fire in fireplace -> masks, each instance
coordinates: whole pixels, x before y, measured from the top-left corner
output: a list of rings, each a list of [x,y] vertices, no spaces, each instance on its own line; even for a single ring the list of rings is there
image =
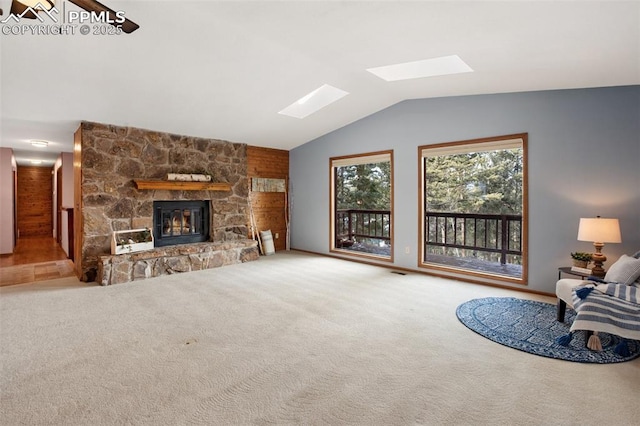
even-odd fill
[[[156,246],[162,246],[193,243],[207,241],[209,240],[209,201],[154,201],[154,237]]]

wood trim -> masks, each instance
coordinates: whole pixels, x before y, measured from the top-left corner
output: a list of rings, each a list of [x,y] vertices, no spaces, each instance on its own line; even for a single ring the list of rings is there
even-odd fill
[[[395,185],[394,168],[394,149],[334,157],[329,158],[329,198],[330,202],[329,207],[329,218],[330,222],[329,227],[329,251],[339,253],[348,256],[371,258],[387,262],[394,263],[395,243],[394,237],[395,225],[394,202],[394,189]],[[373,156],[384,154],[388,154],[390,158],[390,173],[391,177],[390,194],[390,209],[389,207],[391,221],[390,223],[391,227],[389,235],[391,247],[390,255],[388,258],[371,254],[341,250],[335,246],[335,206],[336,202],[335,185],[335,177],[333,164],[335,160]]]
[[[474,277],[492,279],[522,285],[528,285],[528,163],[528,133],[521,133],[507,135],[427,145],[418,146],[418,240],[418,255],[417,264],[418,268],[438,270]],[[428,264],[423,261],[424,257],[424,190],[423,186],[424,178],[424,172],[422,152],[425,148],[430,148],[480,143],[496,140],[518,139],[522,139],[523,158],[522,221],[522,245],[523,249],[522,260],[522,278],[513,278],[492,274],[472,271],[439,265]],[[448,278],[459,279],[445,274],[432,274]],[[486,283],[478,280],[469,280],[469,282],[480,283]]]
[[[423,186],[424,178],[424,160],[422,157],[422,151],[423,147],[418,146],[417,150],[418,168],[418,182],[417,186],[418,194],[418,212],[417,216],[418,222],[417,231],[418,229],[417,242],[417,267],[420,267],[424,258],[424,190]]]
[[[420,158],[422,155],[422,150],[432,148],[438,148],[454,146],[476,144],[497,141],[515,139],[525,139],[528,133],[519,133],[517,134],[513,134],[490,137],[448,142],[424,145],[420,146],[418,151]]]
[[[329,165],[328,169],[329,173],[329,206],[328,204],[329,212],[328,216],[329,220],[329,236],[328,234],[329,242],[329,251],[332,252],[336,249],[335,236],[335,205],[336,201],[335,180],[335,175],[333,167],[333,159],[330,157],[328,161]]]
[[[390,158],[390,171],[391,175],[390,190],[390,210],[391,220],[390,222],[391,228],[389,233],[391,246],[390,259],[391,262],[394,262],[395,246],[395,213],[394,209],[395,201],[394,196],[395,198],[394,189],[395,185],[394,164],[394,150],[389,150]]]
[[[334,160],[340,160],[354,158],[366,157],[375,156],[386,154],[391,154],[392,157],[393,155],[393,151],[392,149],[390,150],[383,150],[371,152],[353,154],[349,155],[338,156],[332,157],[330,159],[330,166],[332,165]]]
[[[177,181],[153,180],[148,180],[134,179],[134,181],[138,190],[190,190],[197,191],[201,190],[220,191],[231,191],[231,185],[228,183],[195,182]]]
[[[528,256],[529,252],[528,229],[529,229],[528,222],[529,215],[528,190],[528,133],[523,133],[518,136],[522,137],[523,143],[523,176],[522,189],[523,209],[522,216],[523,214],[522,223],[522,242],[521,240],[522,247],[526,248],[526,252],[522,256],[522,264],[523,268],[522,273],[522,280],[525,285],[528,285],[528,271],[529,267]]]
[[[63,208],[63,210],[67,211],[68,245],[68,258],[73,262],[75,258],[75,247],[74,224],[74,208]]]
[[[457,268],[453,266],[444,265],[424,262],[417,265],[421,268],[428,269],[426,270],[442,271],[442,273],[437,276],[447,277],[451,278],[452,276],[447,273],[466,275],[479,278],[489,279],[511,283],[519,285],[527,285],[527,282],[521,278],[510,277],[506,275],[495,274],[488,272]],[[523,265],[523,278],[525,275],[525,270]]]
[[[56,204],[55,213],[55,228],[56,240],[58,244],[62,243],[62,192],[62,162],[56,171],[56,187],[55,191],[56,195],[55,204]]]
[[[355,258],[362,258],[375,260],[388,263],[393,263],[393,249],[392,249],[390,257],[386,257],[381,255],[377,255],[369,253],[356,251],[352,251],[336,248],[332,248],[329,252],[347,256],[351,256]]]
[[[74,205],[73,228],[74,243],[73,246],[73,258],[76,275],[81,281],[83,279],[82,264],[82,256],[84,232],[83,228],[82,189],[82,123],[74,134],[74,147],[73,158],[74,180]]]

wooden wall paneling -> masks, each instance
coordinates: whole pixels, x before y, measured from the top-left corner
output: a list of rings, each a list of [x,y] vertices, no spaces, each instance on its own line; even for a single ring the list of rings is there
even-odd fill
[[[254,206],[254,212],[256,207],[263,209],[279,209],[284,207],[283,201],[284,195],[283,193],[276,193],[266,192],[262,193],[254,192],[253,196],[260,199],[260,206]]]
[[[17,206],[17,195],[18,191],[17,182],[17,164],[13,172],[13,210],[14,218],[13,216],[14,222],[14,238],[13,247],[15,252],[15,247],[17,243],[19,232],[18,224],[17,217],[18,219]]]
[[[249,177],[280,178],[288,178],[289,172],[289,152],[284,150],[247,146],[248,173]]]
[[[53,237],[53,219],[52,215],[53,207],[53,187],[52,168],[44,167],[22,166],[18,166],[17,171],[17,218],[19,233],[19,237]]]
[[[253,192],[251,200],[258,231],[271,230],[276,251],[286,249],[286,194],[274,192]],[[288,187],[289,169],[289,152],[285,150],[247,146],[248,178],[262,178],[285,179]]]

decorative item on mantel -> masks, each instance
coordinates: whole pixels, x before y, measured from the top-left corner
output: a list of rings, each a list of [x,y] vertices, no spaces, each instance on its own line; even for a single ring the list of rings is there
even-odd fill
[[[200,174],[192,174],[172,173],[167,174],[167,180],[172,181],[176,181],[199,182],[209,182],[213,179],[210,175]]]
[[[137,252],[152,249],[154,248],[154,241],[153,234],[150,229],[146,228],[140,229],[132,229],[112,232],[111,249],[111,254],[120,254]]]

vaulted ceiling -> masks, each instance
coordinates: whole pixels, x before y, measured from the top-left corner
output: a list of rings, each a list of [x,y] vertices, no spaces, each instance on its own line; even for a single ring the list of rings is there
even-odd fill
[[[2,27],[0,82],[1,112],[0,146],[13,148],[19,162],[72,150],[73,133],[82,120],[114,124],[285,149],[290,149],[406,99],[543,90],[640,84],[640,2],[603,2],[367,1],[101,1],[113,9],[122,11],[141,28],[130,34],[113,35],[75,34],[50,35],[14,34]],[[475,72],[394,82],[386,82],[365,70],[369,68],[456,54]],[[278,114],[285,107],[325,83],[349,92],[345,97],[303,120]],[[48,139],[49,148],[35,151],[28,142],[32,139]],[[79,10],[74,4],[58,0],[55,6],[66,11]],[[9,0],[0,0],[5,18],[10,8]],[[35,19],[20,24],[39,24]]]

